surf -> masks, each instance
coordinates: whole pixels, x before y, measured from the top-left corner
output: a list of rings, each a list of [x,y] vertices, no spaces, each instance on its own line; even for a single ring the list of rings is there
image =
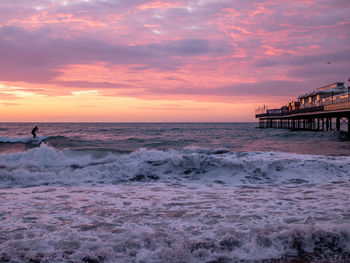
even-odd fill
[[[39,144],[45,141],[51,137],[49,136],[37,136],[36,138],[30,137],[0,137],[0,143],[14,143],[31,144]]]
[[[239,153],[214,149],[192,148],[186,148],[178,150],[151,150],[143,148],[132,152],[125,152],[114,150],[92,148],[76,150],[67,149],[59,150],[49,146],[44,142],[39,147],[35,147],[24,152],[5,154],[0,154],[0,188],[37,186],[42,185],[83,185],[106,184],[120,184],[128,182],[146,182],[159,181],[171,183],[180,182],[204,184],[245,186],[268,185],[294,185],[339,183],[350,182],[350,156],[337,157],[268,152],[247,152]]]

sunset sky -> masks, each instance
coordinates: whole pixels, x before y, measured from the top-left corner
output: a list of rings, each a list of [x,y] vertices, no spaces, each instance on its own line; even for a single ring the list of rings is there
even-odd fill
[[[177,1],[105,0],[0,0],[0,121],[232,121],[254,121],[254,109],[260,105],[281,106],[296,98],[300,94],[337,81],[348,83],[350,75],[350,0],[270,0],[199,0]]]

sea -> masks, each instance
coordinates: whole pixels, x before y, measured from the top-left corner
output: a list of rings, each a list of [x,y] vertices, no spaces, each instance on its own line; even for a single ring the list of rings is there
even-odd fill
[[[229,263],[234,262],[253,263],[350,262],[350,141],[345,139],[342,132],[295,131],[286,129],[259,129],[257,123],[0,123],[0,262],[79,262],[98,263],[102,262],[169,263]],[[30,133],[34,126],[38,126],[37,138],[33,139]]]

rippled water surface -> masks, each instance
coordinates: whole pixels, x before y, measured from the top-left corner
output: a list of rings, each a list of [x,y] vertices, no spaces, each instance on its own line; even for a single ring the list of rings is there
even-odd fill
[[[349,142],[340,140],[339,133],[303,132],[274,129],[256,129],[255,123],[151,123],[143,124],[39,123],[38,139],[33,140],[29,135],[34,124],[1,123],[0,131],[0,262],[205,262],[209,263],[246,262],[349,262],[350,254],[350,165]]]
[[[293,131],[285,129],[257,129],[258,123],[43,123],[39,124],[23,123],[0,123],[0,151],[16,151],[30,148],[38,143],[30,141],[31,136],[30,132],[35,125],[39,126],[39,139],[44,140],[46,144],[58,149],[82,149],[95,148],[109,150],[134,151],[141,148],[165,150],[172,149],[181,149],[185,147],[194,147],[214,149],[221,148],[236,152],[272,151],[279,152],[289,152],[305,154],[334,155],[350,155],[350,141],[341,141],[338,132],[325,132]]]

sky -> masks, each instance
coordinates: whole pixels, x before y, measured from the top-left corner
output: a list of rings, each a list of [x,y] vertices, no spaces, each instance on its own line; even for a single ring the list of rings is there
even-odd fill
[[[347,82],[350,77],[350,4],[349,0],[193,0],[184,1],[112,0],[0,0],[0,121],[83,121],[120,122],[255,121],[255,109],[260,106],[279,107],[297,98],[301,94],[334,82]]]

